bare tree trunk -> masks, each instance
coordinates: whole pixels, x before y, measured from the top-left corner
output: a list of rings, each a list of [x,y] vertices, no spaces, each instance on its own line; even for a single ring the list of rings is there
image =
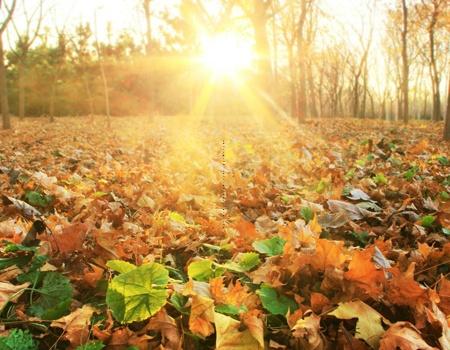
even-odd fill
[[[432,23],[429,30],[430,59],[431,81],[433,89],[433,118],[432,116],[433,121],[437,121],[441,120],[441,106],[440,102],[439,79],[439,75],[437,69],[435,54],[434,25],[436,20],[433,15]]]
[[[255,47],[258,58],[258,71],[260,79],[260,84],[263,90],[270,95],[272,88],[273,73],[271,65],[270,56],[269,44],[266,25],[268,17],[267,14],[268,2],[259,0],[255,0],[255,12],[252,18],[252,22],[255,36]]]
[[[6,77],[6,68],[4,60],[3,42],[1,32],[0,35],[0,87],[1,103],[2,113],[3,129],[11,129],[11,124],[9,112],[8,93]]]
[[[448,86],[447,107],[445,123],[444,130],[444,140],[450,140],[450,75],[449,73]]]
[[[107,125],[109,129],[111,126],[110,106],[109,99],[109,92],[108,83],[105,72],[103,62],[101,57],[99,55],[100,64],[100,68],[102,79],[104,92],[105,100],[105,110],[107,118]]]
[[[308,82],[309,90],[310,103],[309,104],[310,109],[310,113],[312,117],[316,117],[318,116],[317,107],[315,86],[313,77],[312,66],[312,62],[310,61],[307,67]]]
[[[408,43],[407,39],[408,31],[408,9],[406,4],[406,0],[402,0],[402,4],[403,24],[401,33],[402,43],[402,64],[403,68],[402,73],[402,96],[403,100],[402,111],[402,118],[404,123],[407,124],[409,121],[409,99],[408,95],[409,91],[409,73],[408,50]]]
[[[298,117],[299,121],[303,121],[306,117],[307,104],[306,95],[306,78],[307,74],[306,69],[306,47],[304,35],[304,29],[306,20],[307,10],[307,4],[306,0],[301,0],[301,11],[299,20],[298,25],[298,31],[297,35],[298,47],[299,71],[298,80],[299,78],[298,95],[298,106],[299,112]]]
[[[19,104],[18,108],[19,118],[22,119],[25,117],[25,68],[23,62],[19,62],[18,67],[18,82],[19,100]]]

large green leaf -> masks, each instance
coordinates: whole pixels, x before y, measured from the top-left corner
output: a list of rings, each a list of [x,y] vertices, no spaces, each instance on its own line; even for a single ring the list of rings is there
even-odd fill
[[[133,270],[137,267],[136,266],[128,262],[120,260],[111,260],[107,262],[106,266],[112,270],[113,270],[120,273],[125,273]]]
[[[13,329],[8,336],[0,337],[0,350],[37,350],[38,346],[37,344],[28,330]]]
[[[51,320],[59,318],[69,313],[70,311],[70,306],[72,299],[73,290],[71,285],[69,279],[57,272],[47,272],[43,279],[41,288],[37,289],[35,292],[40,294],[37,300],[33,302],[29,309],[30,313],[43,319]]]
[[[270,239],[255,241],[252,245],[254,249],[260,253],[269,255],[270,256],[274,256],[279,255],[283,252],[284,246],[286,242],[285,240],[279,237],[275,236]]]
[[[108,306],[117,320],[123,323],[127,323],[144,320],[155,314],[164,306],[168,294],[166,288],[169,276],[168,272],[162,265],[155,263],[140,266],[130,271],[121,274],[113,279],[109,284],[106,296],[106,302]]]
[[[263,284],[260,289],[256,291],[259,296],[262,303],[263,307],[267,310],[272,314],[285,316],[289,311],[291,312],[295,311],[298,307],[297,303],[292,299],[284,295],[279,294],[276,289],[268,285]]]

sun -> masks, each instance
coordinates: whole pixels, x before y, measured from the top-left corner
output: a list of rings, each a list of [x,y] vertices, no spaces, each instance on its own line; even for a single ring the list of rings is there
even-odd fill
[[[201,43],[202,45],[202,52],[201,61],[206,67],[210,71],[217,76],[233,76],[245,70],[250,68],[254,58],[253,52],[250,44],[241,36],[234,32],[224,32],[212,36],[204,37]]]

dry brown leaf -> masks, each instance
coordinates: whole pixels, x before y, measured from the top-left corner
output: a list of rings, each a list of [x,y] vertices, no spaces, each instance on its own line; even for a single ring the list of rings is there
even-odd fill
[[[193,295],[191,303],[191,311],[189,319],[189,329],[195,334],[197,334],[203,337],[206,337],[214,333],[214,329],[213,325],[214,319],[214,300],[204,297],[197,295]]]
[[[62,328],[64,332],[64,338],[70,342],[72,346],[78,346],[85,343],[89,340],[90,326],[90,321],[95,309],[89,305],[84,305],[84,306],[74,311],[68,315],[60,318],[51,322],[51,327],[55,327]]]
[[[25,290],[30,284],[29,282],[19,285],[13,285],[12,283],[8,282],[0,282],[0,311],[3,310],[3,309],[8,302],[14,302],[23,294]]]
[[[407,322],[397,322],[390,327],[385,333],[380,342],[380,350],[391,350],[395,349],[406,350],[437,350],[437,348],[432,347],[424,341],[419,332],[411,323]]]

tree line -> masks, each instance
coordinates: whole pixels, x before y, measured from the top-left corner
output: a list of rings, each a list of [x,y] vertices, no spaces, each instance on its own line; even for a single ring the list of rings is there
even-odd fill
[[[203,33],[215,33],[231,29],[245,32],[252,41],[256,58],[255,67],[248,73],[250,86],[280,111],[284,111],[299,121],[309,118],[339,117],[376,118],[408,122],[412,119],[428,119],[437,123],[447,117],[446,134],[450,139],[450,117],[448,113],[450,6],[447,0],[393,0],[382,4],[374,0],[360,1],[361,17],[342,24],[320,0],[183,0],[163,11],[155,11],[155,0],[134,0],[129,11],[138,11],[145,24],[142,35],[135,35],[135,28],[126,29],[118,34],[111,23],[105,30],[107,39],[99,40],[97,23],[81,22],[70,28],[45,24],[45,1],[31,2],[12,0],[0,0],[2,19],[0,26],[0,84],[3,126],[10,127],[9,113],[20,117],[42,115],[55,116],[97,114],[113,115],[160,114],[181,114],[190,112],[208,76],[196,59],[200,53],[199,37]],[[218,84],[208,109],[221,114],[249,112],[245,102],[229,81]],[[207,8],[213,1],[216,9],[213,14]],[[16,41],[6,43],[10,32]],[[163,24],[156,30],[154,24],[156,19]],[[18,14],[17,7],[29,9]],[[19,14],[23,26],[16,25]]]

